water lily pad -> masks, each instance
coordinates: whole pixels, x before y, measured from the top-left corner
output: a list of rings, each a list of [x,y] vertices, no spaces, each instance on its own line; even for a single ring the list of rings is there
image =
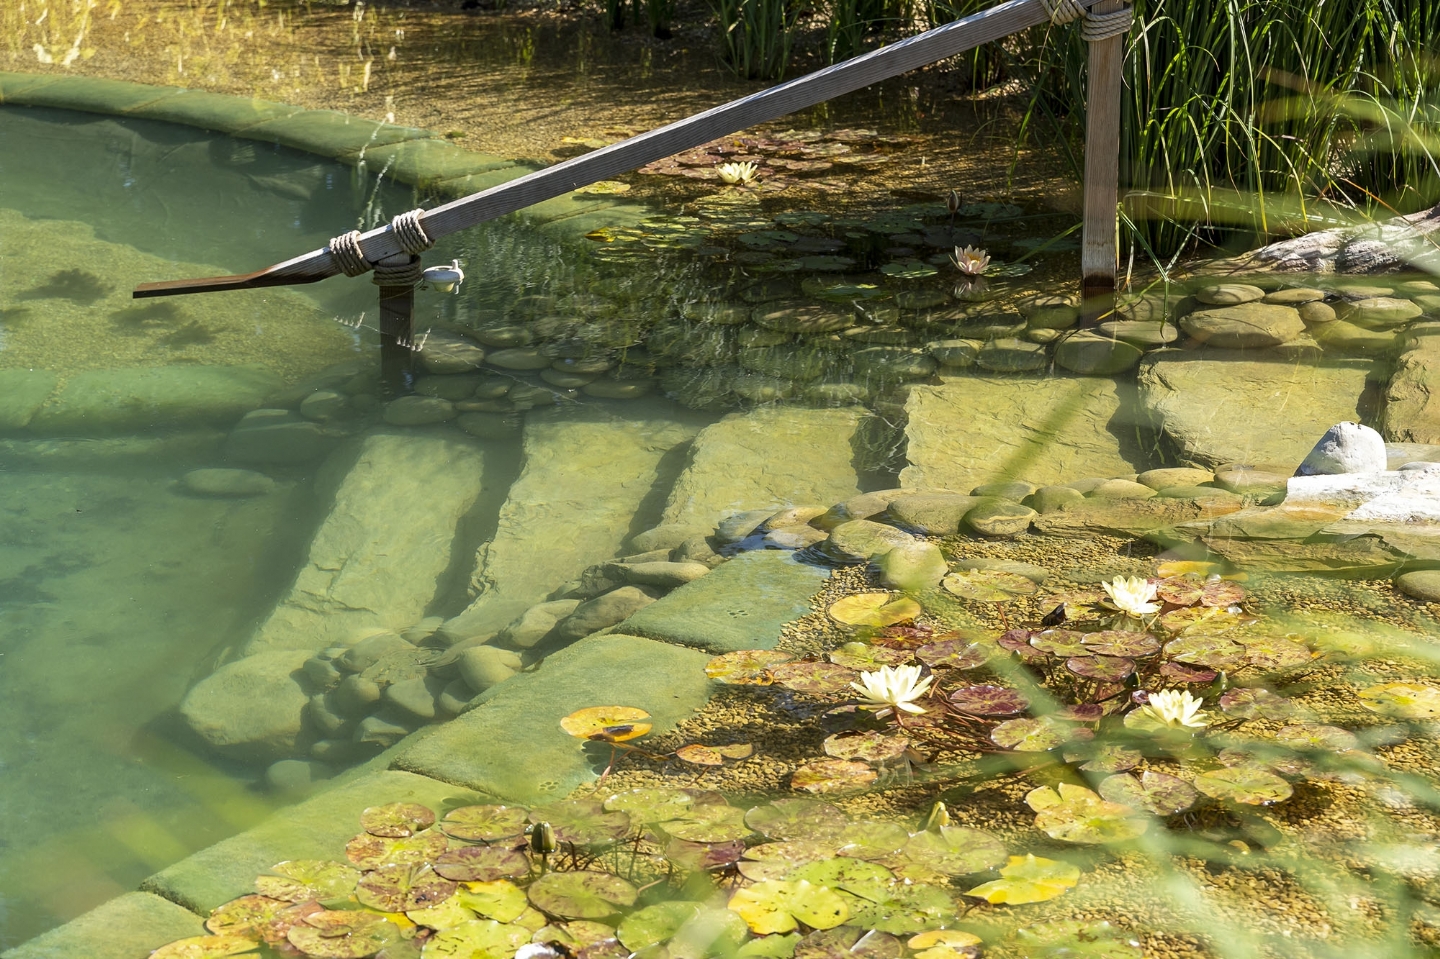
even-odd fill
[[[1093,650],[1083,642],[1085,634],[1070,630],[1060,629],[1048,629],[1029,636],[1029,645],[1033,648],[1057,657],[1075,657],[1092,655]]]
[[[398,926],[376,913],[356,910],[316,912],[290,928],[287,934],[288,943],[303,953],[316,959],[363,959],[376,954],[391,943],[401,939],[401,931]]]
[[[837,843],[800,840],[766,843],[751,847],[743,852],[744,860],[737,866],[742,875],[753,881],[790,878],[792,873],[807,864],[837,858]],[[851,863],[857,860],[844,860]]]
[[[947,929],[922,932],[910,938],[906,944],[914,953],[916,959],[980,959],[982,940],[973,934],[959,930]]]
[[[1288,725],[1277,730],[1274,741],[1293,748],[1328,752],[1344,752],[1358,748],[1359,740],[1354,734],[1342,728],[1330,725],[1306,723]]]
[[[1204,581],[1190,576],[1172,576],[1161,580],[1156,584],[1157,596],[1167,603],[1179,606],[1191,606],[1199,604],[1204,590]]]
[[[1190,808],[1198,798],[1197,792],[1189,783],[1177,777],[1146,770],[1138,779],[1132,775],[1122,774],[1108,777],[1099,784],[1098,793],[1106,800],[1139,809],[1144,809],[1161,816],[1173,815]]]
[[[633,905],[638,894],[636,887],[620,877],[594,871],[549,872],[534,881],[528,889],[528,896],[535,907],[551,915],[569,919],[600,919]]]
[[[983,899],[991,903],[1017,905],[1051,900],[1063,894],[1078,884],[1080,869],[1067,862],[1041,858],[1028,853],[1025,857],[1012,856],[1000,871],[1001,879],[984,883],[967,891],[966,895]]]
[[[905,953],[900,940],[884,932],[868,932],[852,925],[810,932],[796,943],[793,955],[798,959],[897,959]]]
[[[595,845],[615,841],[627,835],[631,828],[631,820],[626,813],[619,811],[607,811],[600,801],[588,799],[565,800],[534,809],[530,813],[531,823],[547,822],[553,827],[557,841],[582,845]]]
[[[979,602],[996,603],[1011,602],[1023,596],[1031,595],[1038,590],[1038,585],[1032,580],[1019,574],[990,569],[956,571],[945,576],[941,583],[944,589],[962,599]]]
[[[423,951],[423,959],[511,959],[519,948],[530,941],[532,932],[524,927],[500,923],[493,920],[473,920],[443,930],[426,942]]]
[[[1036,826],[1053,838],[1066,842],[1085,844],[1107,843],[1132,839],[1146,831],[1150,821],[1136,816],[1135,810],[1127,806],[1105,800],[1091,790],[1067,783],[1061,783],[1057,789],[1046,786],[1038,787],[1026,795],[1026,802],[1037,813]]]
[[[870,785],[878,779],[878,774],[868,764],[852,760],[828,759],[810,762],[798,768],[791,777],[791,788],[818,794],[847,792]]]
[[[779,665],[770,670],[775,683],[793,691],[818,696],[826,696],[850,691],[850,683],[858,680],[859,675],[857,671],[828,662],[798,662]]]
[[[587,920],[573,920],[573,921],[549,924],[536,931],[532,937],[532,943],[554,943],[566,946],[575,950],[607,940],[615,941],[616,931],[615,927],[603,923]]]
[[[1138,765],[1144,756],[1137,750],[1116,744],[1103,744],[1088,750],[1089,759],[1078,767],[1084,771],[1113,773],[1126,771]]]
[[[1141,944],[1137,939],[1105,922],[1092,922],[1076,920],[1063,920],[1036,924],[1016,930],[1015,937],[1021,954],[1031,959],[1139,959],[1142,955]]]
[[[574,737],[588,740],[607,742],[623,742],[645,735],[652,727],[650,714],[641,709],[623,706],[598,706],[578,710],[561,719],[560,724],[563,730]]]
[[[1022,713],[1028,708],[1029,704],[1025,697],[1016,690],[993,685],[982,684],[963,687],[950,693],[950,703],[955,709],[968,714],[980,716],[1013,716]]]
[[[936,267],[919,260],[900,260],[882,265],[879,272],[894,278],[904,280],[918,280],[936,276],[939,272]]]
[[[437,930],[444,930],[478,918],[476,914],[462,905],[453,896],[437,906],[407,911],[406,917],[418,925]]]
[[[1225,580],[1212,580],[1205,583],[1200,600],[1201,604],[1208,607],[1217,607],[1224,608],[1238,605],[1244,602],[1246,594],[1244,589],[1239,583]]]
[[[698,744],[692,744],[678,748],[675,752],[675,756],[682,761],[694,765],[717,767],[723,766],[725,757],[712,747]]]
[[[1193,783],[1195,789],[1212,798],[1236,802],[1248,805],[1271,805],[1288,799],[1294,793],[1291,785],[1285,780],[1271,772],[1249,766],[1237,766],[1210,771],[1197,776]]]
[[[1160,616],[1159,622],[1162,627],[1174,633],[1183,633],[1191,631],[1219,632],[1237,625],[1241,617],[1228,611],[1228,607],[1210,607],[1200,606],[1173,610]]]
[[[911,652],[905,649],[852,642],[844,645],[828,654],[829,659],[836,664],[863,671],[873,671],[885,666],[891,666],[903,664],[911,660],[912,656]]]
[[[149,954],[152,959],[217,959],[251,952],[259,947],[259,942],[238,935],[230,934],[190,937],[169,943]]]
[[[907,859],[948,876],[961,876],[985,871],[1005,861],[1006,851],[1002,841],[981,830],[951,825],[916,833],[906,844],[902,855]]]
[[[1084,678],[1110,683],[1118,683],[1135,672],[1135,662],[1127,658],[1099,655],[1067,658],[1065,665],[1067,670]]]
[[[1250,665],[1266,671],[1279,671],[1309,664],[1316,657],[1307,647],[1301,644],[1277,637],[1262,637],[1245,644],[1246,657]]]
[[[744,823],[745,811],[735,807],[719,804],[695,805],[684,813],[683,817],[661,823],[661,828],[673,837],[690,841],[710,843],[734,841],[748,837],[753,830]]]
[[[850,910],[843,898],[832,889],[802,880],[770,880],[736,890],[727,907],[741,917],[754,934],[786,933],[796,930],[801,923],[814,929],[830,929],[843,923],[850,917]]]
[[[835,857],[805,864],[794,869],[790,877],[798,881],[802,880],[813,885],[845,890],[873,883],[888,883],[895,878],[891,870],[880,864],[853,857]]]
[[[832,604],[828,610],[829,617],[839,623],[851,626],[865,626],[878,628],[910,621],[923,612],[919,604],[909,597],[888,592],[868,592],[845,597]]]
[[[704,843],[671,838],[665,849],[665,859],[672,865],[685,872],[704,872],[729,866],[739,861],[745,850],[744,840]]]
[[[603,806],[606,811],[626,813],[633,825],[645,824],[683,817],[695,803],[695,797],[688,791],[674,788],[640,788],[614,794],[604,800]]]
[[[1107,630],[1082,635],[1082,643],[1096,655],[1129,658],[1144,658],[1159,652],[1161,648],[1161,641],[1149,633],[1121,630]]]
[[[910,837],[909,831],[899,823],[882,821],[860,820],[848,824],[835,839],[839,856],[865,860],[882,860],[894,855],[904,847]]]
[[[376,869],[388,865],[406,865],[423,863],[434,859],[446,850],[449,844],[445,835],[430,831],[413,836],[402,838],[386,838],[363,833],[350,840],[346,847],[346,855],[350,862],[364,870]]]
[[[1219,706],[1227,715],[1246,720],[1263,719],[1284,720],[1296,714],[1296,708],[1292,701],[1263,688],[1242,688],[1230,689],[1219,698]]]
[[[856,265],[856,260],[844,256],[819,254],[800,257],[795,261],[799,269],[807,271],[820,272],[843,272],[852,268]]]
[[[278,912],[288,906],[289,902],[261,895],[246,895],[230,901],[215,908],[205,922],[206,929],[217,935],[258,936],[260,929],[267,925]]]
[[[436,873],[445,878],[462,882],[491,881],[503,878],[522,878],[528,875],[531,869],[530,862],[523,849],[496,845],[484,846],[469,846],[448,850],[433,861],[433,866]]]
[[[525,892],[508,880],[467,883],[466,887],[455,896],[458,902],[482,917],[505,923],[515,922],[527,911],[528,903]]]
[[[1381,715],[1398,719],[1417,720],[1430,720],[1440,717],[1440,688],[1426,684],[1411,682],[1391,682],[1370,686],[1360,691],[1358,695],[1363,706]]]
[[[948,639],[925,644],[916,649],[914,655],[919,661],[932,668],[949,668],[967,670],[977,668],[986,664],[993,653],[993,649],[983,644],[972,642],[965,639]]]
[[[1214,670],[1182,663],[1166,662],[1161,664],[1159,672],[1162,677],[1174,683],[1189,684],[1198,684],[1209,683],[1217,679],[1218,673]]]
[[[256,890],[261,896],[298,903],[313,900],[343,898],[352,894],[361,874],[359,870],[349,864],[328,860],[293,860],[279,863],[270,868],[273,875],[259,875],[255,881]]]
[[[743,944],[734,954],[737,959],[792,959],[796,945],[801,937],[799,932],[780,935],[772,935],[756,937]]]
[[[577,188],[574,192],[578,194],[603,195],[616,195],[629,192],[631,188],[630,184],[618,181],[602,180]]]
[[[773,840],[803,840],[824,841],[838,834],[848,822],[848,818],[839,808],[828,802],[802,798],[780,798],[769,804],[754,807],[746,813],[745,822],[755,831]]]
[[[851,887],[847,889],[863,901],[858,906],[852,903],[852,924],[862,928],[892,934],[906,935],[944,926],[955,920],[957,913],[955,901],[947,891],[935,885],[899,881]]]
[[[1167,656],[1179,662],[1220,670],[1233,668],[1246,660],[1246,648],[1240,644],[1215,634],[1202,633],[1195,635],[1186,635],[1167,643],[1164,649]]]
[[[371,807],[362,811],[360,821],[363,830],[371,835],[393,838],[402,838],[412,836],[434,824],[436,817],[432,810],[422,805],[413,803],[392,803]]]
[[[385,912],[400,912],[431,907],[451,897],[457,889],[456,883],[441,876],[428,863],[383,866],[366,872],[356,885],[356,898],[361,904]]]
[[[1003,748],[1021,752],[1044,752],[1061,745],[1070,739],[1072,729],[1048,716],[1043,717],[1015,719],[1002,722],[991,731],[990,738],[997,745]]]
[[[885,734],[875,731],[850,730],[838,733],[826,738],[821,746],[828,756],[836,759],[855,760],[877,764],[892,762],[902,757],[911,744],[909,738],[902,734]]]
[[[708,662],[705,669],[707,677],[724,684],[741,685],[770,685],[773,681],[770,670],[774,667],[791,661],[794,657],[788,653],[766,650],[742,650],[715,657]]]

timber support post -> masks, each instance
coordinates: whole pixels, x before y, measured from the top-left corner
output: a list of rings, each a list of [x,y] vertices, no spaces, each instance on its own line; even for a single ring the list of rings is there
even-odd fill
[[[1088,44],[1087,103],[1081,259],[1082,326],[1093,327],[1114,313],[1118,260],[1118,191],[1120,148],[1120,122],[1125,38],[1133,12],[1125,0],[1099,0],[1081,23],[1082,35]]]
[[[379,288],[379,321],[381,364],[381,389],[386,396],[397,397],[410,393],[413,359],[415,350],[413,320],[415,286],[420,278],[419,256],[401,252],[376,262],[374,279]]]

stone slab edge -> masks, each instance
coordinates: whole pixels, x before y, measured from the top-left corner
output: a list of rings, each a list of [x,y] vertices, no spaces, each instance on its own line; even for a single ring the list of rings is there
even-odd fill
[[[149,892],[130,892],[112,899],[68,922],[0,954],[5,959],[138,959],[165,944],[177,939],[206,934],[201,915]]]
[[[471,152],[451,143],[433,131],[355,118],[337,111],[307,109],[240,96],[86,76],[61,76],[0,71],[0,105],[29,105],[185,124],[238,137],[274,142],[351,165],[364,159],[364,146],[391,147],[410,141],[436,140],[436,150],[454,159],[469,159],[475,163],[475,175],[463,177],[427,173],[423,166],[390,173],[391,178],[454,198],[503,183],[542,168],[542,164]],[[553,225],[566,235],[577,236],[599,226],[628,226],[655,212],[642,204],[613,201],[600,196],[569,193],[532,205],[517,213],[526,224],[541,228]],[[364,140],[328,148],[303,134],[307,119],[331,128],[337,123],[355,123]],[[251,121],[238,123],[226,113],[243,104],[251,110]],[[483,177],[483,186],[471,182],[472,177]],[[117,100],[125,104],[117,111]]]

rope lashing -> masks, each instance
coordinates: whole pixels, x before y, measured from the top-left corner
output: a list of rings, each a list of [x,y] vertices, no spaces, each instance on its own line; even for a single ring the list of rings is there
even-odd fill
[[[419,254],[433,247],[433,241],[425,232],[420,220],[423,210],[417,209],[395,216],[391,222],[391,229],[403,251],[410,255],[410,264],[394,267],[383,267],[366,260],[360,246],[361,231],[355,230],[335,237],[330,241],[329,250],[336,263],[346,276],[354,277],[374,269],[376,274],[374,280],[377,284],[389,286],[414,285],[420,282],[422,273],[419,263]]]
[[[1083,39],[1092,43],[1128,33],[1133,20],[1133,7],[1128,5],[1119,10],[1107,13],[1088,12],[1077,0],[1041,0],[1042,6],[1053,23],[1061,26],[1081,19],[1081,34]]]
[[[1067,24],[1085,16],[1087,11],[1075,0],[1041,0],[1041,4],[1052,22],[1058,25]]]

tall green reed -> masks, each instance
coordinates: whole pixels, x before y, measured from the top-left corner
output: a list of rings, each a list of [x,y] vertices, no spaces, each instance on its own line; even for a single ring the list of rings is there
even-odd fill
[[[715,0],[714,7],[721,31],[721,51],[724,62],[739,76],[751,79],[781,79],[787,69],[801,7],[791,0]]]

